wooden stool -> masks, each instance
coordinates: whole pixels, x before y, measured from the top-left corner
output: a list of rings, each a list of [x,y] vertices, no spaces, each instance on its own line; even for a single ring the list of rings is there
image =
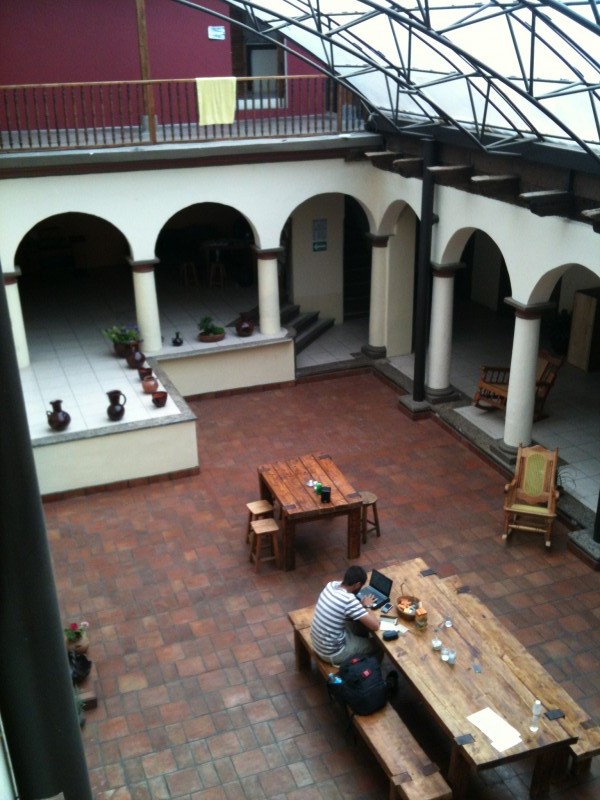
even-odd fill
[[[376,536],[380,538],[380,530],[377,507],[377,496],[370,492],[359,492],[362,500],[362,542],[366,544],[368,534],[376,530]],[[369,508],[373,509],[373,518],[369,519]]]
[[[222,289],[226,280],[225,271],[225,267],[222,261],[214,261],[210,263],[209,270],[209,287],[218,286]]]
[[[266,561],[275,561],[276,566],[279,566],[279,546],[278,541],[279,527],[274,518],[265,518],[251,521],[250,525],[251,529],[251,544],[249,560],[255,563],[256,572],[258,572],[260,563]],[[269,545],[270,542],[269,554],[263,556],[263,550],[265,545]]]
[[[249,512],[246,536],[246,543],[249,543],[251,531],[251,521],[268,516],[273,516],[274,509],[272,504],[266,500],[259,500],[257,501],[253,501],[246,504]]]

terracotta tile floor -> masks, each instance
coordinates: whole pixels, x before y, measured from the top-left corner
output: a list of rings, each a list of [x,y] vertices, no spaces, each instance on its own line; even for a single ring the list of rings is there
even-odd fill
[[[547,554],[539,538],[522,535],[506,547],[500,536],[503,477],[434,421],[411,422],[398,410],[397,391],[369,373],[240,395],[200,400],[192,404],[198,416],[199,476],[45,504],[59,596],[65,620],[87,618],[91,625],[91,656],[97,667],[98,709],[88,712],[83,734],[95,798],[218,800],[244,798],[386,800],[386,778],[364,745],[351,740],[319,677],[296,673],[287,611],[313,602],[325,581],[342,575],[347,565],[344,520],[302,525],[297,540],[297,570],[287,574],[267,564],[258,576],[250,566],[244,537],[247,501],[257,498],[257,464],[312,451],[329,452],[356,487],[376,492],[383,535],[365,545],[361,561],[367,568],[421,555],[444,576],[458,573],[592,716],[600,715],[600,576],[567,551],[565,530],[557,526],[554,549]],[[480,800],[526,799],[531,762],[486,772],[472,781],[470,797]],[[597,762],[583,779],[561,776],[550,795],[561,800],[589,800],[600,796],[600,768]],[[399,697],[427,747],[445,770],[449,756],[442,739],[425,725],[418,706],[404,689]]]

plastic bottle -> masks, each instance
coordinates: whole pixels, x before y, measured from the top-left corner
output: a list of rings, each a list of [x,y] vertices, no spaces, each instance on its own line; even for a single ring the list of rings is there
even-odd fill
[[[341,684],[342,683],[342,679],[337,676],[337,675],[333,673],[329,673],[328,678],[329,683],[337,684]]]
[[[534,732],[538,731],[539,727],[539,718],[541,714],[542,709],[542,705],[540,700],[536,699],[533,705],[532,710],[532,716],[530,724],[530,731]]]

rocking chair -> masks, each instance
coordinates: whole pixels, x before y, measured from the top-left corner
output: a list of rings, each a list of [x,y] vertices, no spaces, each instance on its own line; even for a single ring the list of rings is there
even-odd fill
[[[551,533],[556,514],[556,505],[559,494],[556,488],[556,477],[558,457],[558,448],[552,451],[539,446],[524,447],[519,446],[513,480],[505,486],[504,519],[504,528],[503,539],[506,540],[514,530],[521,530],[544,534],[546,547],[551,548]]]
[[[506,409],[510,368],[506,367],[482,366],[478,386],[473,399],[473,404],[480,408],[489,409],[497,408]],[[559,368],[563,365],[564,358],[555,357],[542,350],[539,355],[536,372],[536,379],[534,413],[533,420],[537,421],[544,417],[543,412],[543,407],[550,390],[555,382]]]

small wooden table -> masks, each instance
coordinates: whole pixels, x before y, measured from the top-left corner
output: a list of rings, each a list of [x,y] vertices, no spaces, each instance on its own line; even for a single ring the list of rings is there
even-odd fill
[[[362,499],[359,492],[354,489],[328,455],[310,454],[288,460],[258,467],[259,489],[261,498],[280,503],[283,516],[283,567],[287,571],[295,569],[295,524],[325,517],[344,515],[348,516],[347,545],[348,559],[357,559],[360,555]],[[331,497],[329,502],[324,503],[313,487],[307,485],[309,480],[319,481],[322,485],[331,487]]]
[[[496,618],[488,608],[471,594],[463,591],[457,578],[441,579],[430,571],[422,559],[418,558],[401,564],[383,568],[382,572],[394,580],[391,597],[394,604],[401,593],[417,596],[428,613],[429,627],[419,631],[412,621],[400,621],[410,630],[394,641],[385,641],[377,634],[388,655],[413,687],[452,742],[452,751],[448,779],[456,800],[461,800],[466,796],[470,769],[481,770],[532,756],[536,759],[530,787],[530,797],[538,798],[547,794],[554,764],[567,759],[569,745],[576,742],[586,715],[569,696]],[[467,718],[471,715],[488,707],[519,732],[521,741],[504,750],[495,748],[487,735]],[[456,664],[452,666],[441,660],[440,653],[432,648],[435,629],[447,616],[452,619],[452,628],[441,627],[439,633],[443,644],[456,649]],[[541,714],[538,732],[530,732],[531,709],[536,698],[540,699],[545,710],[558,707],[565,716],[554,721]]]

